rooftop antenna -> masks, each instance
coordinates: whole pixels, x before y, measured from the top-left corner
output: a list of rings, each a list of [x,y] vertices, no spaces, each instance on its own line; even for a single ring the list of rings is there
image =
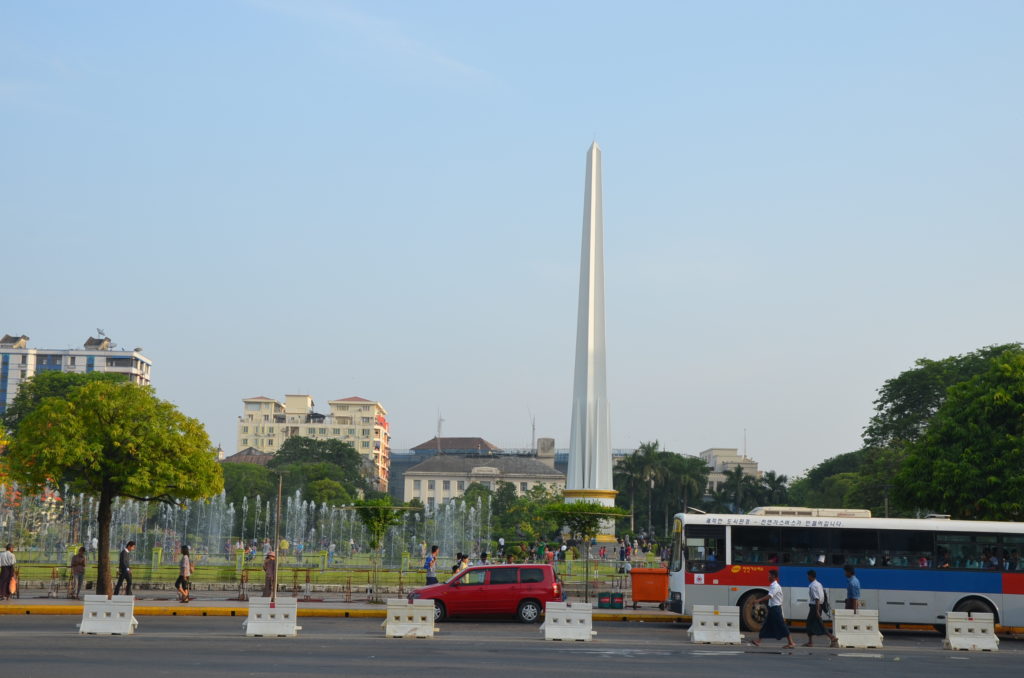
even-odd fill
[[[440,409],[438,410],[436,444],[437,442],[437,451],[438,455],[442,454],[441,440],[442,434],[442,425],[445,420],[442,418]]]
[[[532,412],[528,407],[528,412],[530,417],[531,423],[531,442],[530,447],[536,454],[536,421],[535,417]]]
[[[105,333],[103,329],[97,328],[97,330],[96,330],[100,337],[106,337],[107,335]]]

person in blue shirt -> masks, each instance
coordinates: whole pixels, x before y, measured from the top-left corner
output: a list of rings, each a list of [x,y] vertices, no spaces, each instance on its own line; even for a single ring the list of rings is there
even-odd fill
[[[850,565],[845,565],[844,571],[848,581],[847,586],[847,592],[845,602],[845,609],[850,610],[855,610],[860,607],[861,595],[861,588],[859,580],[855,575],[855,569]]]

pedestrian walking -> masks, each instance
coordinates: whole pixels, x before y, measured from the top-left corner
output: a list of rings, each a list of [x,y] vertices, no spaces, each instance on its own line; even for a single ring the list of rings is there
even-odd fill
[[[128,541],[122,550],[119,557],[118,572],[118,578],[114,590],[114,595],[119,595],[122,585],[125,584],[125,595],[133,596],[131,565],[131,553],[135,549],[136,545],[134,541]]]
[[[787,643],[783,649],[795,648],[795,644],[782,614],[783,596],[783,590],[778,581],[778,571],[772,568],[768,573],[769,583],[768,594],[754,601],[758,604],[767,602],[767,608],[768,612],[757,639],[751,640],[752,644],[759,647],[762,639],[767,638],[781,639],[786,637]]]
[[[837,642],[837,638],[828,631],[822,620],[823,611],[827,612],[827,598],[823,586],[816,578],[816,570],[807,570],[808,588],[808,615],[806,621],[806,631],[808,639],[804,647],[813,647],[813,636],[818,635],[827,635],[834,646]]]
[[[437,574],[436,571],[439,552],[439,547],[436,545],[431,545],[430,553],[425,560],[424,564],[424,568],[426,571],[426,585],[438,584]]]
[[[856,610],[860,608],[861,604],[861,589],[859,580],[856,576],[854,567],[847,564],[844,568],[844,572],[847,579],[846,598],[844,601],[844,607],[848,610]]]
[[[72,577],[71,588],[71,597],[76,599],[80,598],[87,563],[86,554],[86,549],[84,546],[79,548],[77,554],[72,557],[70,564],[70,569]]]
[[[271,597],[274,590],[275,577],[277,564],[276,559],[276,553],[272,550],[267,553],[263,564],[263,568],[265,575],[265,581],[262,593],[262,597]]]
[[[13,546],[11,543],[7,543],[4,549],[0,554],[0,600],[8,600],[15,592],[15,587],[11,585],[14,580],[14,567],[16,563]]]
[[[180,547],[181,558],[179,562],[179,575],[175,582],[175,588],[179,594],[179,601],[182,603],[187,603],[191,601],[190,590],[190,578],[194,568],[191,562],[189,548],[186,544]]]

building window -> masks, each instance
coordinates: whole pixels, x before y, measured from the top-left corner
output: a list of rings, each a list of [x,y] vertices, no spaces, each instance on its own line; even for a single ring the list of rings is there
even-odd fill
[[[265,414],[263,416],[263,421],[268,421],[270,420],[269,415]]]
[[[315,428],[311,427],[307,427],[307,434],[311,435],[315,434]]]
[[[349,429],[347,429],[346,434],[350,436],[354,436],[355,434],[355,429],[351,428]]]
[[[435,489],[435,480],[428,480],[428,491],[434,491]]]
[[[520,482],[520,492],[525,494],[528,490],[528,483],[526,482]]]
[[[419,493],[421,490],[421,485],[422,483],[420,479],[416,479],[414,480],[413,481],[413,488],[414,492]]]
[[[457,487],[458,491],[463,492],[465,489],[465,481],[461,480],[457,482]]]
[[[275,427],[271,426],[267,428],[268,433],[273,434],[274,432],[274,428]]]
[[[372,423],[372,418],[370,417],[362,417],[361,419],[361,423],[364,424],[368,424]]]
[[[451,481],[449,480],[443,480],[443,490],[446,492],[450,492],[451,488]]]
[[[369,436],[371,432],[370,433],[370,429],[362,429],[362,431],[361,435],[365,437]]]
[[[76,364],[76,358],[75,356],[71,356],[70,358],[69,356],[69,365],[71,366],[75,366]]]
[[[242,432],[244,433],[248,433],[249,431],[248,426],[243,426],[242,428]]]
[[[322,435],[326,435],[327,431],[327,429],[325,428],[319,428],[319,434]]]
[[[433,510],[435,506],[435,500],[432,496],[427,499],[427,508],[431,510]]]
[[[361,447],[365,449],[369,449],[370,446],[369,441],[362,441],[361,443]]]
[[[333,435],[340,435],[341,433],[341,429],[339,428],[333,428],[332,431],[333,431]]]
[[[243,438],[241,442],[243,446],[248,445],[248,440],[247,438]]]

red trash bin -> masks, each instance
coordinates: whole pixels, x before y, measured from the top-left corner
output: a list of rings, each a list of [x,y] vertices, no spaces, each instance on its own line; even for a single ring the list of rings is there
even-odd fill
[[[667,568],[633,568],[630,573],[631,577],[631,593],[633,601],[633,608],[636,609],[637,603],[642,602],[659,603],[659,609],[663,609],[668,598],[668,587],[669,581]]]

